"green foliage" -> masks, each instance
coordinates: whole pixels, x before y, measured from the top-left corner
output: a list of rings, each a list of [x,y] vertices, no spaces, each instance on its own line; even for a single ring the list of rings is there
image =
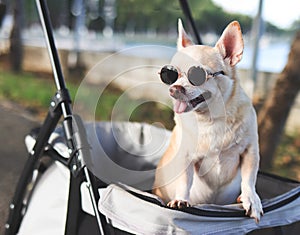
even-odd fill
[[[128,0],[126,1],[117,1],[117,16],[115,24],[117,31],[126,31],[134,30],[137,32],[142,32],[148,30],[155,30],[158,32],[167,32],[176,29],[177,18],[185,18],[179,4],[179,1],[161,0],[146,1],[136,0]],[[192,13],[198,29],[202,32],[212,32],[221,33],[222,31],[229,22],[233,20],[239,20],[245,32],[250,30],[252,20],[250,17],[237,14],[231,14],[224,12],[222,8],[217,6],[210,0],[190,0],[189,3]]]
[[[21,77],[19,74],[15,74],[3,71],[1,71],[0,76],[0,98],[4,99],[3,98],[15,101],[19,101],[22,104],[27,105],[31,105],[38,108],[40,107],[44,107],[49,106],[50,100],[54,93],[54,87],[50,86],[50,82],[39,79],[29,74],[23,74]]]
[[[73,28],[73,17],[71,13],[71,7],[73,3],[73,0],[46,0],[52,25],[54,28],[58,28],[62,25],[66,25],[70,27],[71,28]],[[35,0],[23,0],[24,2],[24,13],[23,11],[24,17],[24,25],[25,27],[29,27],[31,25],[36,23],[40,23],[36,5]],[[9,4],[13,5],[15,1],[13,1]]]
[[[296,30],[300,30],[300,17],[299,19],[295,21],[292,25],[292,29],[296,31]]]
[[[115,0],[116,11],[115,26],[115,30],[120,33],[131,32],[144,33],[150,31],[154,31],[160,33],[166,33],[176,31],[177,18],[183,18],[185,22],[184,15],[178,0],[153,0],[149,1],[141,0]],[[240,21],[244,34],[251,30],[252,18],[246,15],[229,13],[225,11],[220,7],[214,4],[213,0],[188,0],[197,28],[200,33],[212,32],[220,34],[229,22],[236,20]],[[74,17],[71,12],[74,0],[47,0],[47,2],[53,27],[57,28],[62,24],[68,25],[71,29],[75,26]],[[103,10],[104,0],[99,0],[99,9],[89,9],[87,6],[86,15],[86,25],[91,29],[98,31],[102,31],[104,27],[104,19]],[[37,12],[35,5],[35,1],[29,0],[24,0],[25,12],[24,11],[25,25],[28,26],[34,23],[39,22]],[[272,33],[284,33],[282,29],[279,29],[275,26],[267,22],[266,25],[266,31]],[[293,28],[300,26],[295,23]],[[87,3],[90,1],[83,1]],[[93,14],[96,12],[96,16]]]
[[[151,1],[131,0],[125,1],[117,1],[117,17],[115,22],[115,26],[117,31],[129,31],[133,30],[142,32],[150,29],[154,29],[158,31],[168,31],[171,26],[172,28],[172,22],[176,22],[179,15],[180,10],[178,1],[155,0]]]

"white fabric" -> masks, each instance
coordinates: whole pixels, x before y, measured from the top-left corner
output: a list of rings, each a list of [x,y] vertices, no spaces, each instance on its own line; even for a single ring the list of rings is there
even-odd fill
[[[89,191],[87,185],[88,185],[87,182],[83,182],[81,185],[80,189],[81,195],[81,204],[82,210],[91,215],[95,216],[95,214],[92,203],[90,197]]]
[[[39,181],[35,189],[33,194],[25,216],[23,220],[18,235],[63,235],[65,226],[66,218],[67,207],[69,188],[69,171],[63,166],[59,163],[55,163],[45,172]]]
[[[166,208],[160,206],[140,199],[125,191],[132,188],[111,184],[106,188],[100,190],[99,210],[108,217],[114,227],[127,231],[134,234],[193,234],[197,235],[204,234],[244,234],[256,229],[279,226],[293,223],[300,220],[300,197],[292,202],[276,210],[270,211],[263,216],[257,225],[253,219],[248,217],[214,217],[194,215]],[[218,211],[234,210],[237,211],[241,210],[240,205],[232,205],[230,209],[226,206],[210,205],[199,205],[198,208],[207,210]],[[300,191],[299,187],[288,194],[296,193]],[[282,198],[277,199],[282,201]]]

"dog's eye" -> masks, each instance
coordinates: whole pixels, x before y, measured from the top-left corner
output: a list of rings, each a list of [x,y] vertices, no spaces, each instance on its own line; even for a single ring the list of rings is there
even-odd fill
[[[188,74],[187,75],[189,80],[191,84],[195,86],[199,86],[203,84],[206,80],[207,74],[205,70],[199,66],[193,66],[188,70]]]
[[[170,85],[174,83],[175,83],[178,78],[178,72],[176,68],[175,67],[170,65],[167,65],[163,67],[160,72],[160,77],[162,81],[166,84]]]

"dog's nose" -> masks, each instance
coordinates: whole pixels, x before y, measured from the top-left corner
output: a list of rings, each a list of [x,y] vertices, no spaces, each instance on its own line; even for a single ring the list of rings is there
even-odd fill
[[[185,94],[185,88],[182,86],[178,85],[174,85],[170,87],[169,90],[171,96],[176,96],[180,94]]]

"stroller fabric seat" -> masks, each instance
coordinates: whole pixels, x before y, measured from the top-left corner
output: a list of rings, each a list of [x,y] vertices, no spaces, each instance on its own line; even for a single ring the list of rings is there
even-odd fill
[[[253,219],[246,216],[240,204],[224,205],[203,204],[180,210],[167,208],[157,196],[151,194],[151,188],[154,180],[155,168],[160,158],[168,145],[170,137],[170,131],[143,123],[119,122],[99,122],[97,123],[86,123],[85,127],[91,149],[91,159],[85,159],[88,168],[97,179],[102,182],[102,186],[98,188],[99,195],[98,208],[109,224],[120,230],[135,234],[243,234],[252,232],[254,234],[263,234],[269,229],[280,228],[281,234],[297,234],[300,230],[300,184],[295,181],[259,172],[257,183],[257,190],[262,200],[265,213],[258,225]],[[48,169],[39,182],[35,190],[20,230],[20,234],[58,234],[63,234],[68,193],[68,169],[56,162]],[[58,128],[50,139],[51,144],[61,156],[68,157],[68,149],[62,137],[62,129]],[[81,187],[81,207],[86,214],[94,215],[86,187]],[[34,139],[27,137],[26,144],[29,150],[34,143]],[[47,233],[42,230],[48,222],[52,221]],[[51,196],[51,190],[55,192],[56,197]],[[35,230],[32,228],[41,226]]]

